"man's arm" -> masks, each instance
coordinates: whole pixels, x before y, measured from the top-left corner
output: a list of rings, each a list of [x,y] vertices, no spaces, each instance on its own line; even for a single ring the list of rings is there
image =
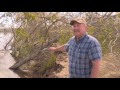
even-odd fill
[[[63,51],[61,52],[66,51],[65,46],[66,45],[61,45],[63,46],[55,47],[50,47],[49,50],[52,51]]]
[[[96,60],[92,61],[92,69],[91,73],[90,78],[97,78],[99,74],[100,70],[100,66],[101,60]]]

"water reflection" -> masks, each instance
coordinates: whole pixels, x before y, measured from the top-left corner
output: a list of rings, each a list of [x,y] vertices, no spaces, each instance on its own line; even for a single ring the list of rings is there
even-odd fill
[[[19,78],[19,76],[8,68],[11,67],[15,62],[14,58],[12,57],[10,53],[11,52],[10,48],[11,50],[11,44],[13,41],[12,39],[11,43],[6,47],[6,51],[5,48],[5,47],[9,40],[11,39],[12,35],[11,33],[3,34],[5,33],[0,33],[0,78]]]

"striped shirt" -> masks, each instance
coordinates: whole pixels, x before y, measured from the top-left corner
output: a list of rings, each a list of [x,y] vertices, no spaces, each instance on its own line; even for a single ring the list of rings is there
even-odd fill
[[[68,52],[69,60],[69,69],[70,77],[73,78],[89,78],[91,73],[92,63],[91,61],[97,60],[101,60],[102,56],[102,52],[101,47],[97,39],[91,36],[86,33],[84,36],[77,41],[76,40],[74,35],[65,45],[66,51]]]

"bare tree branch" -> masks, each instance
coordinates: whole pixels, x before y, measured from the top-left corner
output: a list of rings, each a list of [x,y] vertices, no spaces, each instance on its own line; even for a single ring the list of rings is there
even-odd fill
[[[40,54],[44,48],[46,48],[52,44],[52,43],[57,41],[60,36],[57,36],[57,37],[47,43],[46,43],[41,47],[37,48],[37,52],[36,49],[32,55],[30,55],[22,60],[18,60],[21,62],[18,62],[12,66],[11,65],[10,69],[16,69],[20,67],[22,65],[31,60],[35,59],[36,55]]]

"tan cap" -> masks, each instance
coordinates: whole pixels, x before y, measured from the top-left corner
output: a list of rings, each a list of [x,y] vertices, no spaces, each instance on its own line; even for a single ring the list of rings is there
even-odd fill
[[[85,19],[83,18],[74,18],[76,19],[72,19],[70,22],[70,25],[72,25],[76,22],[85,24],[86,25],[87,24]]]

